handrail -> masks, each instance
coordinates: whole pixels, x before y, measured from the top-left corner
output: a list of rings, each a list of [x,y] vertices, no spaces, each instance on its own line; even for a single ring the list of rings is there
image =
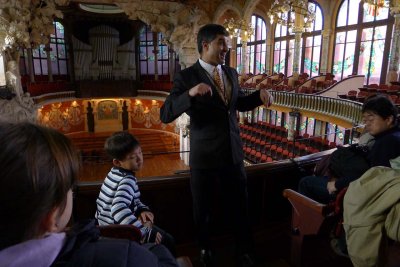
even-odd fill
[[[362,119],[361,114],[362,103],[352,101],[345,99],[333,98],[317,95],[293,93],[280,91],[270,91],[274,98],[274,106],[286,107],[293,110],[308,111],[328,115],[347,122],[353,125],[357,125],[361,123]],[[246,89],[252,93],[253,89]]]

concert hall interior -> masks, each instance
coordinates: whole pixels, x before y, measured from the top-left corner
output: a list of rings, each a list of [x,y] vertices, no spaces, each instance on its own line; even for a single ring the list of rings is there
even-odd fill
[[[193,219],[189,161],[190,143],[190,117],[185,113],[169,124],[160,121],[160,110],[174,85],[175,74],[193,65],[199,57],[196,39],[198,30],[206,23],[222,24],[230,35],[225,64],[237,70],[241,90],[247,95],[266,88],[275,101],[268,107],[262,105],[250,111],[237,113],[247,178],[250,221],[255,244],[257,266],[287,267],[302,266],[352,266],[350,259],[334,250],[332,243],[332,232],[337,223],[337,203],[325,204],[316,202],[295,192],[302,177],[312,174],[317,163],[339,147],[358,143],[365,129],[362,113],[363,104],[374,95],[384,95],[396,105],[400,105],[400,0],[128,0],[10,0],[0,2],[0,121],[28,121],[56,129],[70,138],[79,151],[82,166],[74,194],[73,222],[94,217],[99,190],[112,164],[104,151],[104,141],[115,131],[130,131],[139,141],[144,155],[144,167],[136,173],[143,201],[151,207],[160,226],[172,234],[176,240],[178,256],[186,256],[194,267],[201,266]],[[232,258],[233,236],[221,229],[219,194],[210,196],[216,205],[213,224],[212,242],[216,252],[217,266],[235,266]],[[399,245],[391,239],[390,265],[400,261]]]

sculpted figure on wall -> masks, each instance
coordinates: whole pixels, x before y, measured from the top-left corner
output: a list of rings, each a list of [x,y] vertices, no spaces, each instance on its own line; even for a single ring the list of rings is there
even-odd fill
[[[8,61],[7,66],[7,70],[5,74],[7,87],[10,88],[15,95],[17,99],[21,102],[21,98],[23,94],[23,91],[21,81],[21,77],[19,73],[18,66],[16,62],[17,61],[11,60],[13,61]]]
[[[139,19],[151,26],[152,31],[158,32],[162,32],[165,38],[167,43],[171,45],[176,52],[181,55],[183,49],[186,48],[196,49],[196,38],[198,30],[201,26],[209,22],[209,18],[204,11],[197,8],[191,7],[175,2],[164,2],[159,1],[155,2],[150,2],[144,6],[140,3],[136,2],[130,3],[122,3],[116,4],[122,9],[123,9],[130,19]]]

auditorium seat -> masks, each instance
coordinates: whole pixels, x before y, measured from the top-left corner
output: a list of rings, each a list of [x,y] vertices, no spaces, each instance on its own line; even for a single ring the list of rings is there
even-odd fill
[[[338,255],[331,249],[330,242],[330,234],[337,222],[338,217],[334,210],[334,206],[322,204],[311,199],[291,189],[284,189],[283,196],[287,198],[292,206],[291,239],[291,246],[290,257],[291,263],[295,266],[306,266],[310,267],[329,266],[339,266],[343,267],[352,266],[350,259],[346,257],[342,257]]]

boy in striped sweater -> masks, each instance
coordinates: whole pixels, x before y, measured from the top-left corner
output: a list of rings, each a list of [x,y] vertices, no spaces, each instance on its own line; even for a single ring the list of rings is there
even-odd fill
[[[142,242],[150,242],[161,243],[167,246],[174,255],[174,242],[172,236],[154,225],[154,214],[150,211],[149,207],[142,203],[140,199],[140,192],[134,172],[140,170],[143,165],[143,156],[140,145],[136,138],[128,132],[116,132],[106,140],[104,148],[107,154],[112,158],[113,166],[103,182],[99,195],[96,201],[97,209],[95,216],[99,225],[120,224],[128,224],[136,226],[142,232]]]

